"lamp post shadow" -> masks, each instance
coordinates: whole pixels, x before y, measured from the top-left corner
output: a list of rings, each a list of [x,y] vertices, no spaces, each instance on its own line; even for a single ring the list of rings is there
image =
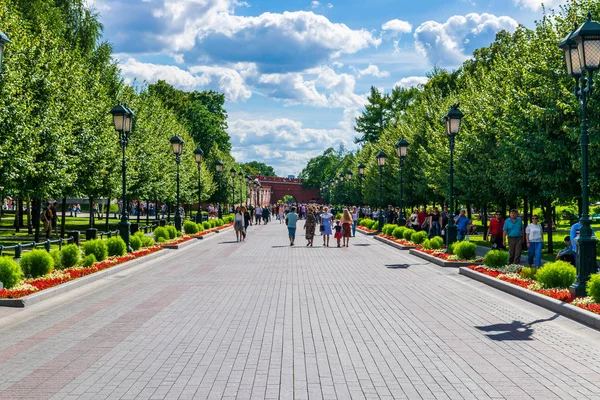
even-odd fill
[[[510,323],[495,324],[487,326],[476,326],[477,329],[484,332],[498,332],[485,335],[492,340],[499,341],[522,341],[533,340],[531,337],[534,332],[532,325],[545,322],[551,321],[558,318],[559,314],[556,314],[550,318],[537,320],[529,323],[524,323],[520,321],[513,321]]]

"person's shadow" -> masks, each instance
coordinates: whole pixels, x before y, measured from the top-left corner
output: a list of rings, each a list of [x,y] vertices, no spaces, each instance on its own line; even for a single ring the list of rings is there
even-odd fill
[[[532,340],[531,336],[534,332],[532,325],[553,320],[558,318],[559,314],[557,314],[547,319],[537,320],[526,324],[520,321],[514,321],[510,323],[495,324],[487,326],[476,326],[477,329],[486,332],[499,332],[485,335],[492,340],[501,341],[528,340]]]

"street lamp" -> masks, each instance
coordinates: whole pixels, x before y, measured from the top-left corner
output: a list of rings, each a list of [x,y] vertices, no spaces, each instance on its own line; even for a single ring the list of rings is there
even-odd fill
[[[379,178],[380,176],[379,185],[379,204],[380,206],[378,222],[378,230],[382,229],[384,221],[383,214],[383,209],[382,190],[383,192],[382,183],[382,178],[383,168],[386,162],[387,154],[383,150],[379,150],[381,151],[376,155],[377,164],[379,168]]]
[[[247,191],[246,202],[246,208],[248,208],[248,200],[251,194],[251,190],[250,183],[251,179],[249,175],[246,175],[245,178]]]
[[[128,218],[128,212],[126,190],[126,161],[125,156],[131,130],[132,126],[132,120],[134,113],[125,106],[119,105],[112,108],[110,111],[113,117],[113,122],[115,130],[119,132],[119,140],[122,150],[122,203],[121,220],[119,224],[120,237],[123,239],[129,252],[133,251],[130,245],[129,239],[130,235],[130,224]]]
[[[244,175],[242,171],[240,170],[238,174],[238,176],[240,183],[240,209],[243,205],[243,183]]]
[[[449,187],[449,208],[450,214],[448,219],[448,223],[446,227],[446,244],[448,249],[451,244],[455,242],[457,238],[457,228],[454,222],[454,207],[453,184],[453,180],[454,168],[453,161],[455,142],[455,136],[459,133],[462,119],[464,115],[459,109],[459,104],[455,103],[444,117],[446,129],[446,133],[449,139],[450,153],[450,164]]]
[[[182,218],[180,212],[180,175],[179,170],[181,158],[180,158],[183,150],[184,140],[177,136],[173,136],[170,140],[173,150],[175,157],[175,161],[177,166],[176,183],[177,181],[176,203],[177,203],[175,217],[175,227],[177,231],[182,231]]]
[[[199,201],[198,206],[198,210],[196,218],[196,223],[202,223],[202,212],[201,214],[202,209],[201,204],[202,204],[201,193],[201,165],[203,157],[203,152],[200,146],[199,146],[194,150],[195,160],[197,164],[198,174],[198,197]]]
[[[361,163],[360,162],[358,166],[359,180],[359,205],[361,208],[361,214],[362,212],[362,182],[364,178],[365,172],[365,167],[366,166]]]
[[[218,185],[217,206],[218,214],[218,218],[221,219],[222,217],[222,210],[220,200],[221,202],[221,191],[222,175],[223,167],[224,165],[222,161],[218,160],[215,163],[215,169],[218,175],[219,182]]]
[[[404,161],[406,157],[407,153],[407,148],[410,144],[403,138],[395,144],[396,153],[400,160],[400,205],[399,226],[404,226],[406,223],[404,212],[403,195],[403,173]]]
[[[8,36],[6,36],[1,30],[0,33],[0,73],[2,69],[2,65],[4,50],[6,44],[10,43]]]
[[[589,212],[588,153],[589,140],[587,114],[587,105],[591,94],[594,88],[593,81],[593,73],[600,68],[600,53],[598,49],[600,45],[600,24],[592,19],[590,11],[587,20],[578,28],[567,36],[559,45],[564,52],[568,76],[575,79],[575,95],[580,102],[582,123],[581,135],[582,203],[580,223],[580,235],[576,238],[577,252],[576,256],[577,276],[576,281],[569,289],[574,296],[586,296],[586,286],[591,274],[596,272],[596,250],[597,238],[592,234]]]
[[[236,209],[235,208],[235,180],[237,173],[237,172],[233,166],[230,170],[230,175],[232,179],[232,204],[231,202],[232,208]]]

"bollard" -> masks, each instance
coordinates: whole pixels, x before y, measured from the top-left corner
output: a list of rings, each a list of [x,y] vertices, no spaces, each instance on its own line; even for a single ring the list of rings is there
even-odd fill
[[[15,248],[15,259],[20,259],[21,257],[22,252],[22,248],[21,244],[17,244]]]
[[[107,238],[111,239],[110,238],[112,237],[112,233],[113,232],[109,231],[107,233]]]
[[[59,250],[62,250],[63,240],[63,238],[60,238],[59,241]]]
[[[66,233],[71,236],[73,239],[73,243],[80,247],[80,232],[78,231],[72,231]]]
[[[131,223],[130,226],[130,235],[132,235],[139,231],[139,224],[137,223]]]
[[[90,228],[86,230],[86,241],[97,239],[98,236],[98,232],[96,228]]]
[[[45,248],[47,252],[50,252],[51,246],[50,240],[47,240],[45,243]]]
[[[163,227],[166,226],[166,220],[162,219],[161,219],[159,223],[159,226]]]
[[[0,245],[0,257],[4,255],[3,254],[4,246],[2,245]]]

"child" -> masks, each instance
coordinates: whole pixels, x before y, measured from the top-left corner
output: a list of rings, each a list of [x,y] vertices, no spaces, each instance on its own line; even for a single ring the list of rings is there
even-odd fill
[[[340,240],[342,237],[342,227],[339,220],[337,220],[334,229],[335,231],[334,238],[337,239],[337,247],[340,247]]]

